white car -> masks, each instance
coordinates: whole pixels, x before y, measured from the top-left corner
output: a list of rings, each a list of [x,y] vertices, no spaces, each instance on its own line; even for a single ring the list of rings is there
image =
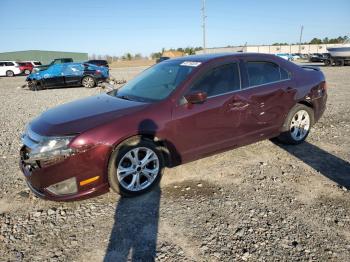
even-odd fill
[[[22,73],[20,69],[19,70],[19,65],[14,61],[0,61],[0,76],[5,76],[12,77],[14,76]]]

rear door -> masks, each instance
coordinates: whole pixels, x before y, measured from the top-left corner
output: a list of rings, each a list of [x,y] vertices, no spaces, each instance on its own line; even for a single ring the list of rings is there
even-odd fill
[[[291,73],[286,70],[273,61],[255,60],[246,60],[242,65],[245,80],[245,84],[242,90],[236,94],[235,101],[245,106],[245,111],[240,122],[240,134],[243,138],[240,144],[245,144],[253,141],[271,137],[279,133],[279,130],[283,123],[290,109],[295,103],[294,97],[296,92],[295,86],[295,82],[291,77]]]
[[[64,64],[63,67],[63,72],[65,81],[65,85],[68,86],[80,85],[82,76],[83,76],[84,70],[84,66],[81,64]]]

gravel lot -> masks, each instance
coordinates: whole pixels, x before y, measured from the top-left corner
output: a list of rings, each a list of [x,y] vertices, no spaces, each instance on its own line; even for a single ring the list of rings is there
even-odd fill
[[[138,198],[122,199],[113,192],[93,199],[70,203],[58,203],[41,200],[33,196],[27,188],[17,163],[20,143],[19,136],[28,121],[50,107],[69,101],[98,93],[98,89],[71,88],[34,92],[19,88],[24,82],[24,77],[0,78],[0,261],[125,261],[129,259],[135,261],[151,261],[153,256],[158,261],[260,261],[282,260],[350,261],[350,153],[350,67],[334,68],[322,67],[329,84],[328,108],[323,118],[313,128],[307,142],[296,147],[287,147],[264,141],[171,169],[166,170],[159,189]],[[112,75],[119,79],[129,79],[143,68],[112,70]]]

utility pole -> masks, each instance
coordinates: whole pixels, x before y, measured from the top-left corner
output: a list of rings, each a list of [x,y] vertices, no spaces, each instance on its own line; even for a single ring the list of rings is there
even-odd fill
[[[299,42],[299,55],[301,52],[301,48],[302,38],[303,30],[304,28],[302,24],[301,28]]]
[[[202,21],[203,37],[203,52],[206,53],[206,23],[205,6],[205,1],[207,0],[202,0]]]

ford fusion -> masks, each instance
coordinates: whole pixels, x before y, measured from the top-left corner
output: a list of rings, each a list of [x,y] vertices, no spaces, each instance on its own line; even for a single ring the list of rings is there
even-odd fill
[[[302,67],[276,56],[264,54],[239,53],[233,54],[198,55],[166,60],[149,68],[117,90],[58,106],[43,113],[28,124],[22,138],[23,146],[20,151],[20,166],[29,187],[37,196],[47,199],[61,201],[76,200],[98,195],[107,192],[110,188],[124,196],[133,196],[141,194],[153,188],[160,180],[164,167],[171,167],[224,151],[265,139],[276,138],[284,143],[296,145],[303,142],[308,135],[313,124],[321,118],[326,106],[327,94],[325,78],[319,69],[311,67]]]

